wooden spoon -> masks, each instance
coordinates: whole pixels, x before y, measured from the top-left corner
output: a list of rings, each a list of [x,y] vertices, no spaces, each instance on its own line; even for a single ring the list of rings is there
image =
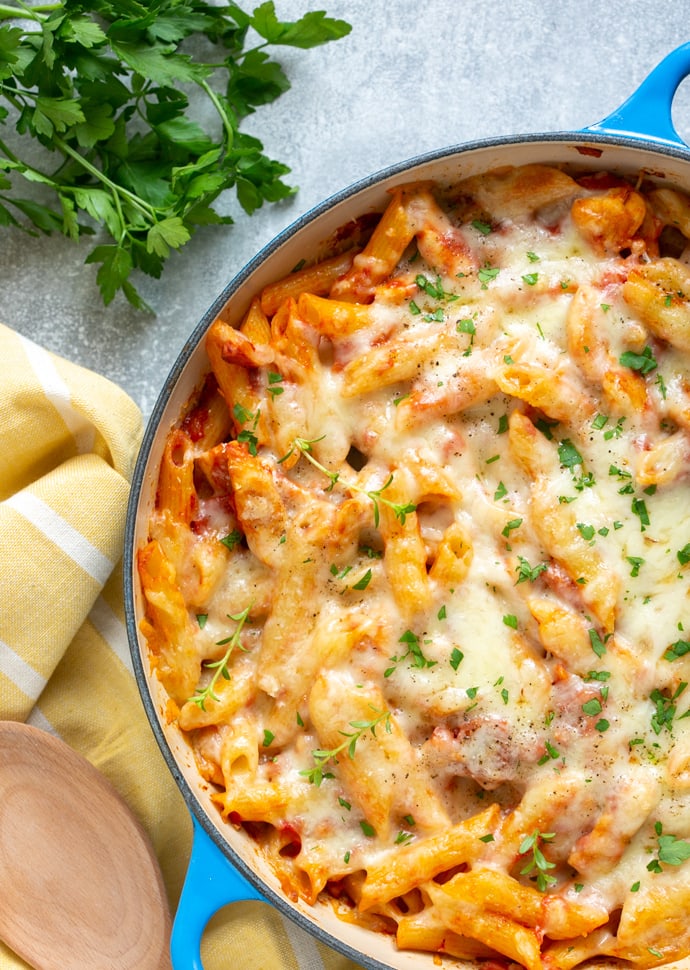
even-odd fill
[[[0,721],[0,937],[23,959],[38,970],[167,970],[171,967],[169,953],[170,917],[163,883],[154,853],[141,826],[111,784],[85,758],[51,735],[23,723]]]

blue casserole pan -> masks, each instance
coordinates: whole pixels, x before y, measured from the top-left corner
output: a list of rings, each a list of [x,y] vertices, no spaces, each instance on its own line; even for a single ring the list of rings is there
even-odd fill
[[[327,904],[313,907],[289,900],[249,837],[224,823],[210,800],[210,785],[200,779],[184,737],[163,717],[165,699],[150,672],[145,645],[138,628],[144,610],[136,570],[136,552],[146,539],[147,521],[154,502],[156,481],[164,440],[209,367],[203,346],[206,331],[218,315],[233,324],[241,319],[252,297],[266,284],[287,274],[301,258],[321,247],[354,218],[385,208],[389,188],[397,183],[426,179],[451,182],[503,165],[552,164],[635,175],[642,173],[664,185],[690,191],[690,150],[677,132],[672,119],[673,101],[680,83],[690,74],[690,41],[669,53],[617,110],[596,124],[581,130],[490,139],[452,146],[398,163],[351,185],[303,215],[257,254],[225,287],[196,326],[175,363],[154,406],[135,469],[127,517],[124,553],[124,581],[127,630],[134,668],[146,713],[163,755],[192,815],[194,833],[192,854],[173,927],[171,951],[174,970],[203,970],[200,952],[201,938],[208,919],[223,906],[241,900],[265,900],[318,939],[369,970],[439,970],[432,955],[398,951],[387,937],[340,921]]]

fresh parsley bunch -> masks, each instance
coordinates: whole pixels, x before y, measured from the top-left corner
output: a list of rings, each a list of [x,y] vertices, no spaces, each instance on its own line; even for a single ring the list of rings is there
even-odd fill
[[[0,138],[0,226],[20,226],[32,234],[58,231],[75,241],[100,224],[113,240],[93,247],[85,261],[98,264],[97,281],[106,305],[120,289],[136,308],[148,309],[130,279],[134,269],[159,279],[170,250],[180,250],[200,226],[232,223],[213,206],[224,190],[234,189],[242,209],[250,215],[264,203],[281,200],[295,191],[281,179],[290,168],[265,156],[261,141],[239,130],[240,122],[258,107],[270,103],[291,86],[281,67],[265,50],[272,45],[307,49],[347,35],[351,25],[314,10],[294,22],[279,22],[272,2],[264,2],[249,14],[234,3],[217,6],[198,0],[69,0],[30,6],[18,0],[0,4],[0,131],[11,123],[20,137]],[[19,194],[22,180],[42,184],[55,199],[51,206]],[[42,157],[40,167],[23,157],[23,144],[35,138],[44,149],[30,152],[32,158]],[[254,46],[246,47],[251,36],[258,39]]]

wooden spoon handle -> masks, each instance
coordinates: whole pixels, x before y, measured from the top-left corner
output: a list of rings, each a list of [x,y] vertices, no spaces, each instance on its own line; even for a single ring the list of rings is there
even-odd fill
[[[169,970],[170,917],[160,870],[146,834],[116,790],[87,760],[61,741],[26,724],[0,721],[0,937],[22,958],[39,970]]]

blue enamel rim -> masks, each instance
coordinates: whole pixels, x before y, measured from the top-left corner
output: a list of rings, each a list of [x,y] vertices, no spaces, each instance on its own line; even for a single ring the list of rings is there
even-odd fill
[[[254,272],[291,238],[332,208],[365,190],[426,163],[462,156],[479,150],[518,147],[529,144],[618,147],[652,152],[663,166],[663,158],[672,158],[690,164],[690,150],[677,134],[670,119],[670,105],[677,86],[690,71],[690,42],[669,55],[626,103],[597,125],[577,131],[540,133],[476,140],[415,156],[353,183],[303,214],[257,253],[217,296],[190,335],[169,374],[148,421],[133,476],[125,528],[123,570],[126,627],[135,674],[145,711],[163,756],[191,814],[194,825],[194,842],[187,880],[174,926],[172,946],[173,964],[179,970],[203,970],[198,948],[205,923],[217,909],[229,902],[250,899],[265,900],[314,937],[369,970],[390,970],[389,964],[382,963],[331,934],[313,922],[267,885],[221,836],[187,782],[165,737],[148,684],[139,646],[134,589],[136,521],[149,456],[168,402],[182,373],[213,320]],[[638,132],[647,129],[647,136]]]

